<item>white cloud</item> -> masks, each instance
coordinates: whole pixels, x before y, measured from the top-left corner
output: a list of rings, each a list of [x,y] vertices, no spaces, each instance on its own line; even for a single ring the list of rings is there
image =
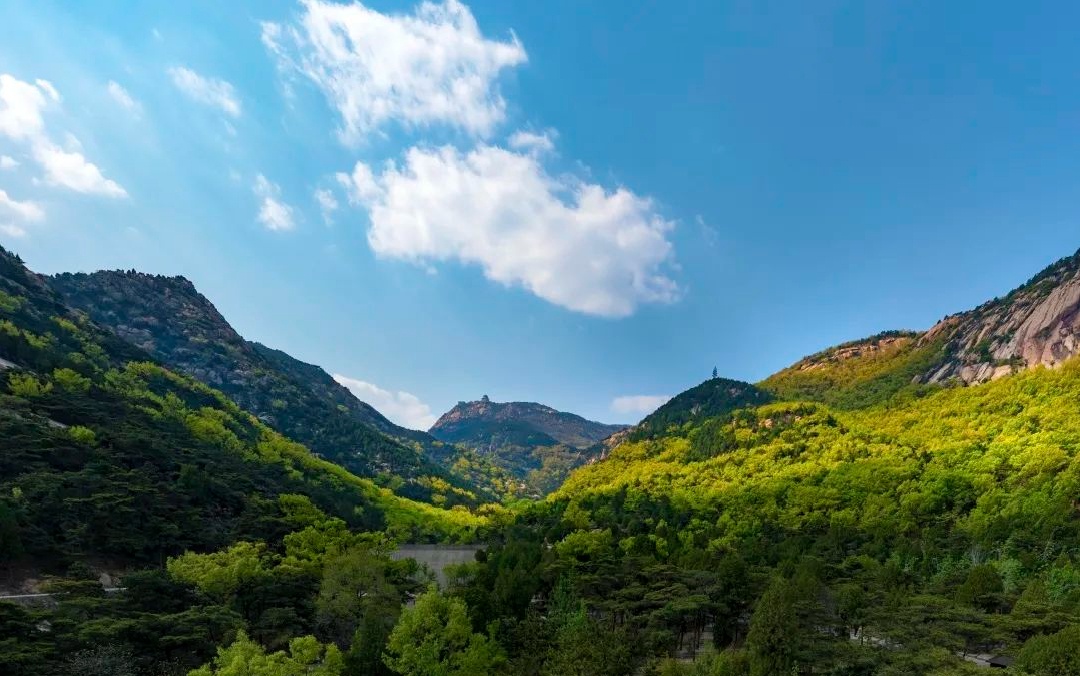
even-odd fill
[[[341,137],[352,144],[391,120],[410,126],[445,124],[485,137],[504,119],[506,105],[495,82],[501,71],[527,61],[525,49],[512,33],[506,42],[484,38],[470,9],[457,0],[420,3],[411,14],[383,14],[357,2],[350,4],[304,0],[304,12],[296,26],[263,23],[262,38],[267,48],[278,57],[283,72],[299,72],[315,83],[342,118]]]
[[[136,115],[140,115],[142,107],[140,103],[134,99],[126,89],[118,83],[110,80],[107,85],[107,91],[114,101],[123,108]]]
[[[16,141],[32,140],[44,134],[45,127],[43,113],[48,103],[44,91],[36,85],[19,80],[8,74],[0,74],[0,134]]]
[[[13,169],[19,166],[20,164],[18,161],[11,157],[6,155],[0,155],[0,169],[4,170],[8,170]]]
[[[616,397],[611,403],[611,410],[616,413],[626,415],[639,415],[644,416],[651,413],[665,403],[670,400],[671,396],[661,395],[632,395]]]
[[[379,195],[380,189],[369,166],[362,162],[357,162],[351,175],[341,172],[336,174],[337,181],[344,187],[350,203],[357,204],[362,204],[371,200]]]
[[[0,223],[0,234],[3,234],[11,238],[21,238],[25,237],[27,233],[25,229],[12,223]]]
[[[104,178],[97,166],[90,162],[79,152],[70,152],[49,144],[43,144],[33,149],[34,157],[45,171],[45,181],[52,185],[64,187],[82,193],[118,198],[127,196],[126,191],[118,184],[112,180]]]
[[[508,140],[510,147],[520,150],[538,152],[551,152],[554,148],[554,139],[557,135],[554,130],[549,130],[539,133],[522,130],[519,130],[510,136]]]
[[[58,92],[55,88],[49,81],[42,79],[38,79],[34,82],[41,90],[48,94],[51,99],[55,102],[59,102],[61,98]]]
[[[257,220],[270,230],[275,231],[291,230],[294,226],[293,209],[280,199],[280,187],[266,179],[264,175],[258,174],[252,190],[261,201],[259,211],[257,215]]]
[[[206,77],[186,67],[172,67],[167,71],[176,87],[195,101],[218,109],[222,112],[234,118],[238,118],[242,112],[242,105],[232,84],[224,80]]]
[[[60,101],[60,95],[50,83],[40,79],[33,84],[19,80],[8,74],[0,74],[0,136],[29,145],[32,157],[44,170],[46,183],[71,189],[79,192],[114,197],[127,197],[126,191],[114,181],[105,178],[98,167],[86,159],[82,152],[79,140],[69,133],[64,135],[69,150],[65,150],[52,141],[46,129],[44,114],[47,107]]]
[[[434,261],[453,260],[480,265],[488,278],[508,286],[517,285],[554,304],[585,314],[617,318],[632,314],[640,303],[674,302],[680,290],[664,269],[672,263],[673,247],[666,237],[674,224],[660,216],[650,200],[621,187],[612,191],[570,177],[549,175],[534,155],[514,153],[498,147],[480,146],[465,155],[452,147],[408,150],[403,167],[388,164],[380,176],[372,178],[374,191],[365,186],[367,171],[355,170],[352,177],[362,176],[354,195],[370,212],[369,244],[377,255],[427,265]]]
[[[328,223],[332,222],[333,215],[339,207],[337,200],[329,189],[323,188],[319,188],[314,191],[314,198],[319,207],[325,222]]]
[[[395,423],[411,429],[428,430],[438,418],[431,411],[430,406],[411,393],[401,391],[395,392],[387,391],[371,383],[334,373],[333,378],[359,399],[372,406]]]
[[[12,198],[2,189],[0,189],[0,211],[6,211],[26,221],[39,221],[43,219],[45,215],[44,209],[37,203],[30,201],[18,201]]]

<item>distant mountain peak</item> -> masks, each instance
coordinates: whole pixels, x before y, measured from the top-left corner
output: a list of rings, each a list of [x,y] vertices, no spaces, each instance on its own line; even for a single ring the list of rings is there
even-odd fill
[[[600,423],[535,402],[493,402],[486,394],[478,400],[460,402],[440,417],[428,431],[436,438],[446,442],[462,444],[492,459],[528,484],[537,492],[549,491],[572,468],[592,461],[607,450],[599,443],[627,426]]]

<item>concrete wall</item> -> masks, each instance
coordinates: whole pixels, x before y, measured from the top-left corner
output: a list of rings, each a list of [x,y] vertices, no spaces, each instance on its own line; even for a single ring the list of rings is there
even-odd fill
[[[427,565],[436,575],[440,587],[444,587],[446,583],[444,569],[449,565],[458,565],[464,563],[474,562],[477,551],[485,548],[479,545],[403,545],[391,554],[391,558],[397,560],[409,558],[415,559],[419,563]]]

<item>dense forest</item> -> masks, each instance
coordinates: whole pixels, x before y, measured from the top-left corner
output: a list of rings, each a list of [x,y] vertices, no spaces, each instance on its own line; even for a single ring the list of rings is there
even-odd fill
[[[152,675],[625,676],[714,676],[978,674],[999,665],[1026,676],[1080,675],[1080,361],[1023,370],[976,386],[920,378],[954,350],[951,334],[887,333],[815,355],[755,385],[715,377],[673,399],[636,427],[603,459],[578,469],[547,499],[452,507],[411,499],[312,454],[207,384],[179,375],[70,307],[13,255],[0,254],[0,565],[9,584],[34,578],[43,603],[0,602],[0,665],[11,674]],[[474,561],[435,572],[393,553],[404,542],[470,542],[484,545]]]

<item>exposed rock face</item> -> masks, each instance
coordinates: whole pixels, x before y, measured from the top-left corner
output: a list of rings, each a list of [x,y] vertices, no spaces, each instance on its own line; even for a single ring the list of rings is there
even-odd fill
[[[1056,367],[1080,351],[1080,252],[1052,265],[1028,282],[1003,298],[990,301],[971,311],[945,318],[926,333],[921,340],[930,341],[942,336],[948,336],[947,358],[923,378],[924,382],[934,383],[957,379],[969,384],[993,380],[1018,370],[1039,366]]]
[[[832,363],[843,362],[848,360],[871,357],[897,349],[905,346],[922,335],[918,333],[895,332],[877,335],[868,339],[845,344],[803,359],[792,367],[802,371],[812,371],[826,368]]]
[[[485,397],[478,401],[461,402],[442,416],[429,431],[435,437],[443,441],[463,444],[492,459],[524,482],[528,491],[534,494],[542,494],[554,489],[571,469],[594,460],[608,450],[600,442],[627,427],[599,423],[537,403],[523,402],[495,403]]]

